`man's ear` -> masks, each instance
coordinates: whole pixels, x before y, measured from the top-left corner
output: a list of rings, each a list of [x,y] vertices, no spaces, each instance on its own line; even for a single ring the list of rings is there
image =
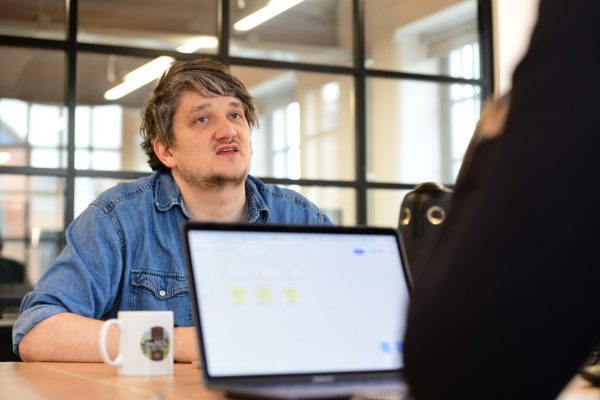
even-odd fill
[[[159,139],[155,139],[153,142],[153,148],[155,153],[159,159],[165,166],[169,168],[173,168],[176,164],[174,157],[169,146],[165,144]]]

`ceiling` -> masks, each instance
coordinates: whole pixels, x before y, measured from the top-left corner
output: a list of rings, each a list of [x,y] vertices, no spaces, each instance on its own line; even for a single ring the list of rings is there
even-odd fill
[[[173,50],[172,38],[183,40],[200,35],[217,36],[217,0],[79,0],[79,32],[103,44],[148,47],[164,46]],[[324,55],[341,46],[352,20],[350,10],[352,0],[306,0],[298,5],[249,32],[232,32],[232,40],[249,47],[255,45],[265,47],[273,46],[308,49],[316,54],[317,62],[327,63]],[[64,103],[65,86],[65,57],[61,51],[30,49],[2,46],[0,41],[0,96],[18,98],[34,102]],[[58,39],[65,39],[65,0],[0,0],[0,34]],[[77,96],[79,102],[89,104],[104,104],[103,93],[120,81],[125,74],[150,60],[135,57],[79,53],[77,61]],[[385,31],[417,19],[462,0],[366,0],[365,25],[370,32]],[[230,0],[231,20],[236,21],[263,6],[267,0]],[[148,85],[118,101],[122,104],[139,107],[144,101],[150,89]],[[269,71],[264,78],[271,77],[274,72]],[[368,40],[378,40],[373,36]]]

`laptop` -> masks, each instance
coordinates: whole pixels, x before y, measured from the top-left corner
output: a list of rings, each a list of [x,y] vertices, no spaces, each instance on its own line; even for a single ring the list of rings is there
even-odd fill
[[[383,399],[404,399],[409,389],[402,378],[403,360],[403,340],[411,280],[397,231],[391,228],[252,224],[191,223],[183,225],[183,242],[201,358],[204,384],[208,388],[226,392],[231,397],[283,399],[348,398]]]

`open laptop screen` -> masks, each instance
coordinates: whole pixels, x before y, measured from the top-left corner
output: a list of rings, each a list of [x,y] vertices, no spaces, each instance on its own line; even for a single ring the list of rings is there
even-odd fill
[[[192,224],[185,229],[191,277],[198,315],[205,373],[212,377],[228,377],[398,370],[402,365],[402,345],[408,301],[408,285],[397,236],[392,229],[322,227],[288,227],[269,225],[229,225]]]

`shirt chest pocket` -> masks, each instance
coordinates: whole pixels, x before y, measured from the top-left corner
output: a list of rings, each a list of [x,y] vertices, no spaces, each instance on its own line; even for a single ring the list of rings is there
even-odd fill
[[[131,271],[130,278],[132,291],[129,304],[129,310],[172,310],[174,313],[175,326],[192,326],[192,321],[191,308],[189,296],[189,289],[186,275],[173,272],[168,272],[145,269],[136,269]]]

